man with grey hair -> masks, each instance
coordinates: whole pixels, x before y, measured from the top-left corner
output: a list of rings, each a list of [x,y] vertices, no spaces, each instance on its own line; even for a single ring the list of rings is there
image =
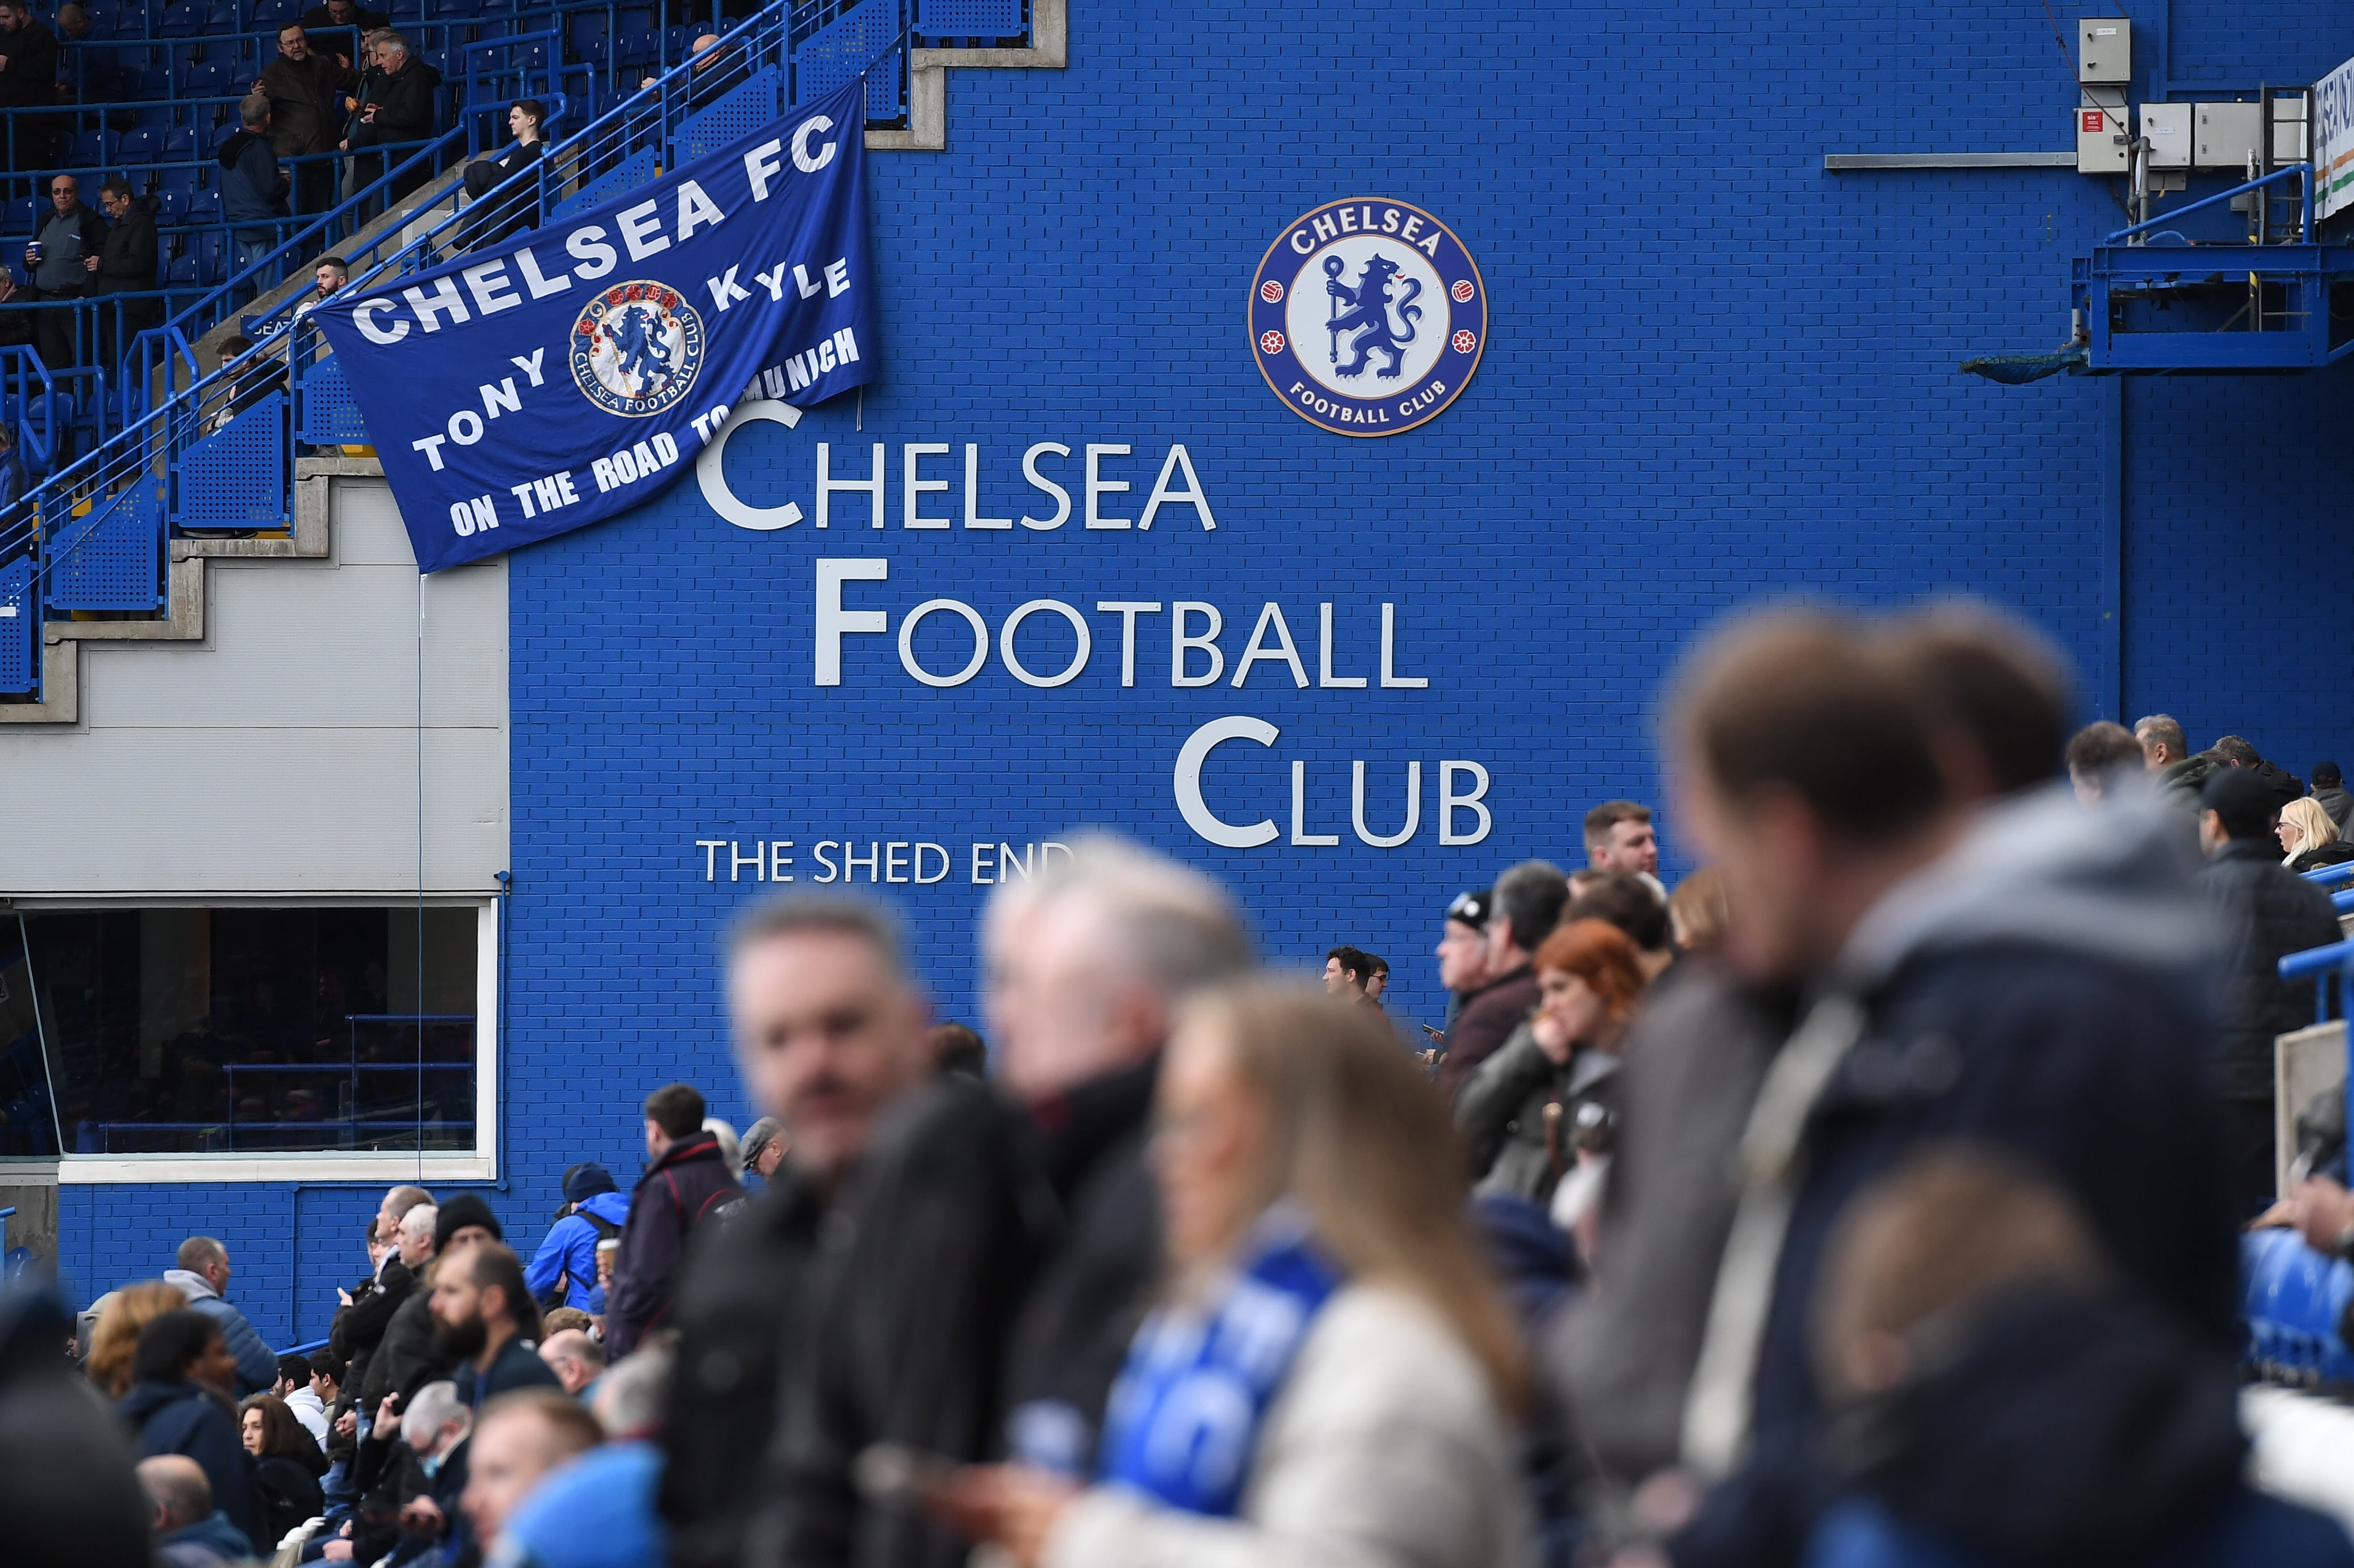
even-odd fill
[[[1189,991],[1246,973],[1253,959],[1237,912],[1214,883],[1171,861],[1120,841],[1091,837],[1051,870],[1000,891],[986,919],[987,1008],[1002,1079],[997,1086],[943,1077],[880,1135],[863,1170],[850,1246],[812,1344],[812,1371],[794,1392],[779,1455],[778,1500],[748,1541],[748,1562],[907,1568],[954,1559],[961,1548],[916,1510],[876,1506],[852,1483],[856,1457],[875,1444],[897,1444],[967,1462],[1002,1455],[1076,1475],[1091,1474],[1104,1404],[1160,1273],[1160,1214],[1145,1161],[1149,1115],[1162,1047]]]
[[[361,80],[359,116],[348,125],[343,146],[353,153],[352,174],[355,194],[393,168],[408,164],[389,186],[388,198],[397,203],[433,176],[430,159],[415,159],[416,148],[403,144],[425,142],[434,134],[435,103],[441,79],[438,69],[415,58],[407,39],[398,32],[387,31],[372,35],[367,42],[372,66]],[[382,209],[382,197],[373,196],[364,205],[362,223]],[[400,150],[370,154],[365,149],[395,146]]]
[[[679,1332],[673,1410],[658,1438],[666,1454],[658,1500],[676,1568],[734,1568],[761,1492],[758,1484],[794,1351],[807,1340],[815,1312],[822,1238],[839,1211],[884,1109],[931,1075],[928,1003],[906,969],[897,926],[880,907],[843,896],[795,894],[758,905],[737,924],[730,944],[726,1000],[739,1066],[769,1135],[748,1157],[773,1149],[789,1157],[762,1166],[766,1189],[692,1239],[668,1320]],[[607,1383],[646,1358],[642,1351],[616,1365]]]

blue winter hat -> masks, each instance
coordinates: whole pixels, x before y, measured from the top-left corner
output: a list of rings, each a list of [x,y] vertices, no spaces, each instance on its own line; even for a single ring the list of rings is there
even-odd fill
[[[578,1204],[595,1195],[618,1191],[617,1183],[606,1169],[596,1162],[583,1162],[568,1167],[562,1179],[562,1196],[567,1203]]]

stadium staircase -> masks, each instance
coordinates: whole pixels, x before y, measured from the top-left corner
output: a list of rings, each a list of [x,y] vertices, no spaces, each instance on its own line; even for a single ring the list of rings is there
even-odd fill
[[[313,258],[331,249],[351,260],[355,285],[375,273],[411,273],[466,254],[482,225],[460,195],[466,159],[499,146],[492,127],[514,96],[539,96],[551,104],[550,153],[481,198],[561,217],[606,202],[866,72],[866,147],[879,152],[945,149],[947,69],[1062,68],[1066,62],[1066,0],[779,0],[723,31],[717,47],[689,58],[689,41],[571,27],[583,16],[619,20],[653,8],[610,3],[555,7],[564,26],[522,12],[526,30],[466,37],[452,13],[483,27],[483,0],[441,0],[445,48],[470,52],[452,131],[387,158],[390,166],[334,207],[290,224],[274,251],[246,270],[170,294],[164,324],[122,336],[120,359],[96,368],[53,373],[30,348],[0,348],[0,421],[15,434],[29,482],[26,498],[0,516],[0,726],[80,723],[83,645],[197,643],[207,639],[207,563],[219,558],[328,559],[334,551],[334,487],[382,475],[338,365],[299,318]],[[236,332],[265,348],[219,369],[219,344]],[[652,85],[625,92],[614,78],[646,62],[657,72]],[[105,333],[102,307],[92,306],[85,334]],[[160,14],[178,26],[190,10],[184,0]],[[251,0],[255,20],[283,0]]]

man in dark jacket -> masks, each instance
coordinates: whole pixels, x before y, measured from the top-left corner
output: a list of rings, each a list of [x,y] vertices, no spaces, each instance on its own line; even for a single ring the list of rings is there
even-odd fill
[[[661,1443],[667,1454],[657,1504],[669,1527],[673,1568],[737,1568],[748,1524],[759,1503],[763,1459],[777,1427],[784,1379],[805,1373],[801,1357],[821,1299],[822,1240],[830,1216],[839,1224],[855,1168],[881,1109],[926,1078],[932,1063],[923,1000],[903,965],[896,932],[884,916],[865,905],[800,895],[759,906],[738,925],[731,944],[727,999],[739,1060],[754,1099],[791,1130],[790,1153],[760,1195],[702,1229],[691,1243],[671,1319],[680,1336]]]
[[[1702,839],[1716,851],[1734,915],[1723,954],[1753,982],[1799,985],[1808,999],[1798,1026],[1775,1054],[1744,1131],[1744,1187],[1720,1265],[1679,1443],[1685,1466],[1716,1486],[1670,1551],[1678,1567],[1795,1562],[1820,1494],[1813,1443],[1820,1403],[1808,1355],[1819,1257],[1854,1193],[1927,1143],[1959,1139],[1999,1146],[2038,1165],[2077,1202],[2123,1278],[2214,1347],[2234,1343],[2237,1268],[2220,1127],[2207,1095],[2206,928],[2179,853],[2179,821],[2151,801],[2122,800],[2088,812],[2049,786],[1965,810],[1964,773],[2015,791],[1986,744],[1967,769],[1940,766],[1967,733],[1856,632],[1831,621],[1770,620],[1719,640],[1696,667],[1678,704],[1679,747]],[[2031,726],[2045,771],[2057,771],[2062,707],[2055,691]]]
[[[220,200],[224,222],[230,224],[236,245],[234,270],[240,273],[260,262],[278,243],[280,220],[287,217],[288,179],[281,171],[270,134],[274,112],[270,100],[256,93],[239,104],[240,130],[223,143],[217,156],[221,168]],[[272,280],[258,280],[262,287],[270,286]]]
[[[438,1341],[429,1291],[416,1288],[392,1317],[377,1355],[371,1362],[362,1409],[374,1420],[387,1394],[400,1396],[396,1414],[414,1392],[425,1383],[452,1375],[458,1359]],[[405,1260],[422,1277],[428,1260],[475,1241],[503,1241],[503,1230],[484,1200],[473,1192],[460,1192],[439,1206],[419,1204],[401,1221]]]
[[[2313,771],[2312,794],[2343,832],[2349,819],[2354,817],[2354,797],[2346,790],[2340,768],[2336,762],[2327,760],[2316,763]]]
[[[1159,1210],[1143,1156],[1160,1051],[1185,993],[1246,969],[1249,948],[1225,895],[1197,874],[1124,844],[1094,840],[1041,878],[997,895],[984,927],[990,1010],[1004,1093],[949,1075],[890,1115],[861,1171],[850,1245],[812,1338],[810,1372],[790,1394],[774,1494],[748,1542],[748,1563],[907,1568],[961,1564],[968,1548],[913,1508],[864,1499],[852,1482],[855,1457],[874,1443],[895,1443],[962,1461],[1005,1455],[1078,1478],[1092,1474],[1104,1404],[1161,1272]]]
[[[667,1319],[688,1237],[698,1224],[743,1194],[737,1174],[728,1169],[715,1134],[704,1130],[705,1097],[690,1086],[674,1084],[654,1091],[644,1102],[644,1133],[651,1161],[636,1188],[612,1266],[604,1335],[610,1358],[627,1355],[645,1334]]]
[[[0,1520],[5,1520],[11,1560],[54,1568],[151,1568],[152,1552],[143,1514],[143,1499],[126,1434],[59,1349],[73,1328],[63,1302],[37,1278],[19,1278],[0,1293]]]
[[[2288,803],[2306,795],[2305,782],[2274,763],[2263,758],[2252,743],[2238,736],[2224,736],[2211,747],[2211,752],[2231,768],[2246,770],[2263,783],[2268,792],[2274,816]]]
[[[161,205],[158,196],[134,196],[126,179],[112,175],[101,186],[100,204],[111,226],[90,273],[93,294],[150,294],[158,288],[159,246],[155,216]],[[162,321],[161,301],[137,298],[101,310],[101,364],[115,366],[133,336]]]
[[[2276,964],[2285,955],[2337,942],[2341,936],[2331,899],[2324,890],[2282,866],[2272,831],[2278,792],[2253,769],[2234,764],[2211,776],[2201,792],[2200,840],[2211,860],[2197,878],[2215,917],[2224,954],[2219,1079],[2230,1120],[2233,1198],[2244,1219],[2269,1207],[2275,1190],[2274,1037],[2313,1022],[2313,981],[2280,978]]]
[[[1447,1047],[1436,1078],[1441,1092],[1452,1099],[1479,1065],[1497,1050],[1528,1017],[1539,999],[1531,959],[1535,949],[1552,931],[1568,897],[1567,879],[1559,869],[1541,860],[1516,864],[1499,878],[1490,895],[1490,912],[1485,927],[1488,970],[1492,979],[1467,996],[1447,1033]]]
[[[313,6],[302,16],[301,24],[304,28],[316,29],[355,27],[363,35],[387,27],[388,18],[386,15],[364,8],[354,0],[325,0],[323,4]]]
[[[53,105],[57,102],[58,46],[54,34],[33,16],[25,0],[0,0],[0,109],[28,109]],[[0,143],[0,157],[13,172],[30,172],[48,164],[52,132],[47,116],[10,116],[6,143]]]
[[[434,134],[440,76],[436,69],[414,58],[408,41],[398,33],[386,33],[376,41],[375,64],[361,81],[358,118],[347,125],[343,145],[353,151],[426,141]],[[353,159],[354,189],[363,187],[415,157],[418,148],[406,147],[394,152],[365,154]],[[433,172],[429,162],[419,162],[393,181],[386,196],[372,198],[362,209],[369,216],[381,211],[386,199],[396,203],[430,179]]]
[[[561,1381],[533,1347],[540,1333],[540,1316],[524,1280],[522,1264],[514,1253],[497,1241],[477,1240],[460,1245],[442,1256],[430,1297],[437,1352],[458,1359],[453,1380],[460,1400],[478,1414],[485,1401],[517,1389],[534,1387],[561,1388]]]
[[[347,58],[313,49],[304,27],[289,24],[277,34],[277,56],[260,72],[252,91],[269,101],[269,136],[277,154],[292,159],[332,153],[342,136],[345,92],[356,86],[359,79]],[[322,212],[334,204],[334,162],[325,159],[296,164],[299,210],[307,216]]]

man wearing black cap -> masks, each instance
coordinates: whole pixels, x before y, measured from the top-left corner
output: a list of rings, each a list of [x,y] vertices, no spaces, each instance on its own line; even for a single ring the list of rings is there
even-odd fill
[[[2337,942],[2341,935],[2329,895],[2281,865],[2272,827],[2280,804],[2273,782],[2250,768],[2226,766],[2209,776],[2200,790],[2200,839],[2211,860],[2197,877],[2215,917],[2222,946],[2224,983],[2219,1045],[2220,1080],[2229,1121],[2234,1202],[2243,1218],[2269,1207],[2275,1190],[2274,1037],[2312,1021],[2312,981],[2279,978],[2277,961],[2285,955]]]
[[[1458,894],[1447,908],[1441,939],[1435,950],[1441,983],[1449,995],[1445,1022],[1450,1029],[1467,999],[1488,980],[1485,930],[1492,895],[1488,888]]]
[[[526,1284],[544,1310],[567,1305],[599,1316],[605,1311],[605,1293],[596,1281],[596,1250],[599,1241],[620,1236],[631,1207],[629,1195],[619,1192],[613,1178],[599,1163],[583,1161],[565,1171],[562,1188],[565,1202],[526,1269]]]

